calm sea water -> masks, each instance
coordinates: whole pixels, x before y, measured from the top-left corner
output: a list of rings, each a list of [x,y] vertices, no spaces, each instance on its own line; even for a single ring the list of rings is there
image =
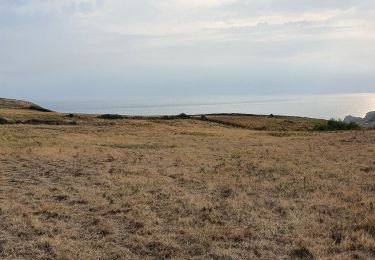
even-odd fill
[[[304,116],[318,118],[343,118],[347,115],[359,116],[363,116],[370,111],[375,111],[375,93],[362,93],[358,94],[318,95],[252,96],[216,96],[194,97],[183,98],[181,97],[128,97],[122,98],[79,100],[35,100],[38,104],[56,111],[65,112],[102,114],[107,113],[112,113],[128,115],[171,115],[183,113],[190,114],[223,113],[277,114],[278,115],[285,115]]]

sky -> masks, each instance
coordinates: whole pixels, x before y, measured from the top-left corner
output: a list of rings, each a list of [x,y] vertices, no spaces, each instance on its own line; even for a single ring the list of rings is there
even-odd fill
[[[375,0],[369,0],[62,0],[0,0],[0,96],[28,99],[55,98],[78,98],[140,96],[259,95],[375,92]]]

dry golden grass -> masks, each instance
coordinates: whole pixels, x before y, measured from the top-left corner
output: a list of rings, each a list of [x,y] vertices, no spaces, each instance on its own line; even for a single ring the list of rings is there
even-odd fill
[[[10,99],[0,98],[0,106],[1,108],[14,109],[25,109],[30,107],[33,103],[25,101],[19,100]]]
[[[339,132],[334,133],[253,131],[197,120],[99,120],[92,116],[82,115],[67,119],[64,114],[0,110],[0,117],[15,118],[50,118],[62,120],[76,120],[79,125],[0,125],[0,259],[160,259],[164,258],[223,259],[287,259],[291,258],[342,259],[369,259],[375,257],[375,178],[375,131]]]
[[[325,120],[308,118],[300,117],[280,116],[250,115],[222,115],[219,114],[215,115],[210,115],[206,116],[207,120],[220,123],[239,127],[251,130],[283,131],[301,131],[312,130],[316,124],[325,122]]]

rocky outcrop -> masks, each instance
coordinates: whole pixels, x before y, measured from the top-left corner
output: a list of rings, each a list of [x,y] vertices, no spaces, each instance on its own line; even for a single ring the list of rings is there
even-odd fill
[[[368,112],[364,118],[351,116],[350,115],[345,117],[344,122],[351,123],[356,123],[362,126],[370,128],[375,128],[375,111],[371,111],[373,112]]]
[[[345,117],[344,122],[349,123],[361,123],[363,119],[364,118],[358,117],[356,117],[349,115]]]
[[[364,119],[365,121],[371,123],[371,122],[375,122],[375,111],[373,111],[368,113],[367,113],[365,118]]]

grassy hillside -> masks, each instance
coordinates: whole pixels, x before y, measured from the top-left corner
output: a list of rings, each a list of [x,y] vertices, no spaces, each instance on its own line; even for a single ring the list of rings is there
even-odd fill
[[[0,125],[0,259],[35,259],[39,258],[74,259],[154,259],[170,258],[199,259],[262,259],[289,258],[346,259],[351,258],[366,259],[375,258],[374,178],[375,174],[375,131],[366,131],[326,133],[303,131],[279,131],[287,118],[259,117],[252,118],[220,116],[220,119],[244,125],[251,130],[199,119],[175,119],[147,118],[110,120],[98,119],[96,115],[71,115],[24,110],[0,109],[0,116],[12,120],[20,120],[26,123]],[[290,130],[303,130],[307,124],[302,118],[301,127],[295,122]],[[73,122],[77,125],[47,123],[54,122]]]
[[[49,110],[41,107],[31,102],[21,100],[9,99],[4,98],[0,98],[0,109],[27,109],[39,111],[44,112],[50,112]]]
[[[268,116],[264,115],[252,115],[230,114],[213,114],[203,117],[208,121],[220,123],[230,126],[243,128],[251,130],[281,131],[297,131],[312,130],[316,124],[322,123],[326,120],[308,118],[287,116],[276,116],[272,115]]]
[[[19,100],[10,99],[0,98],[0,108],[17,109],[22,109],[29,108],[33,103],[25,101]]]

